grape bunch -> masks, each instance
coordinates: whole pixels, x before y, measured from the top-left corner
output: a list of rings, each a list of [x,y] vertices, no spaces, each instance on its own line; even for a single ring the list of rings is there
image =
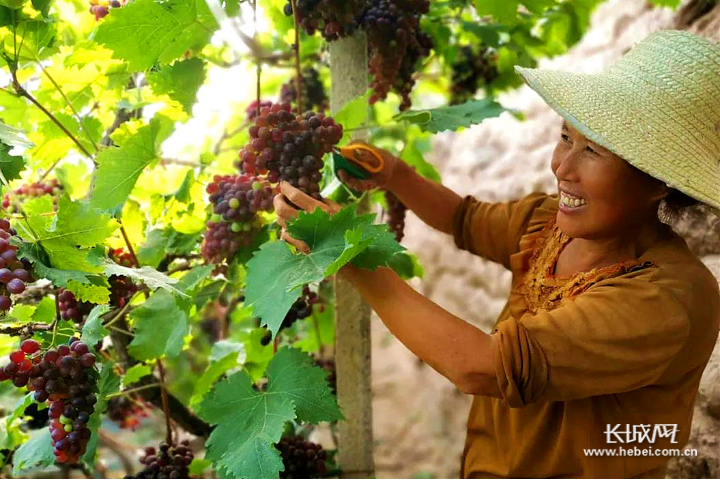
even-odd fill
[[[143,401],[141,397],[133,398],[129,398],[124,395],[112,397],[108,402],[107,414],[109,419],[117,424],[120,428],[134,430],[140,425],[141,419],[149,417],[149,411],[152,407],[151,403]]]
[[[400,111],[405,110],[411,106],[410,93],[415,83],[413,75],[421,59],[428,56],[432,45],[430,37],[421,31],[419,23],[420,16],[429,11],[429,0],[370,0],[368,8],[362,15],[361,22],[367,32],[369,53],[369,70],[373,77],[371,88],[375,91],[369,100],[371,104],[386,98],[388,93],[392,90],[402,97]]]
[[[207,225],[201,250],[204,258],[213,263],[219,263],[226,259],[230,259],[237,251],[250,245],[261,227],[260,219],[257,214],[262,211],[273,211],[273,199],[275,192],[268,182],[252,175],[216,175],[206,189],[211,203],[213,212]]]
[[[62,193],[63,189],[57,179],[52,179],[47,182],[37,182],[23,185],[16,189],[5,194],[3,198],[2,205],[5,210],[10,213],[21,211],[23,203],[30,198],[39,197],[46,195],[53,196],[54,205],[57,209],[57,202]]]
[[[385,193],[385,197],[387,204],[387,222],[390,229],[394,234],[397,242],[401,241],[404,235],[405,219],[407,208],[393,193],[386,191]]]
[[[11,362],[0,371],[0,380],[11,380],[16,387],[21,388],[27,386],[29,391],[33,392],[33,399],[38,403],[50,401],[48,411],[53,451],[57,462],[73,464],[83,455],[90,437],[90,431],[87,426],[97,400],[95,395],[96,375],[93,367],[97,359],[84,343],[73,336],[69,345],[62,345],[55,349],[50,349],[41,355],[39,342],[31,339],[24,340],[21,344],[20,349],[9,354]]]
[[[90,0],[90,7],[89,11],[95,16],[95,20],[98,21],[108,15],[111,8],[119,8],[127,4],[127,0]]]
[[[297,478],[322,478],[326,472],[326,463],[327,453],[320,445],[307,441],[300,435],[286,435],[275,445],[280,452],[284,466],[284,470],[280,474],[280,478],[288,479]]]
[[[258,115],[258,100],[253,100],[246,109],[246,118],[248,122],[253,122]],[[267,101],[260,101],[259,105],[261,109],[265,107],[271,107],[273,102]]]
[[[359,14],[364,9],[365,0],[297,0],[296,4],[299,24],[309,35],[313,35],[318,29],[326,40],[331,41],[353,34],[359,28]],[[292,3],[288,0],[283,12],[288,16],[293,16]]]
[[[450,104],[454,105],[463,103],[474,97],[478,89],[484,86],[487,87],[498,77],[499,73],[496,66],[497,56],[495,52],[487,47],[478,50],[470,46],[463,46],[459,51],[458,56],[452,65],[451,95]]]
[[[169,445],[162,443],[157,451],[154,447],[146,447],[144,455],[140,459],[141,464],[145,467],[135,476],[126,476],[123,478],[152,479],[168,478],[173,479],[183,479],[190,478],[188,468],[194,457],[192,450],[190,449],[188,440],[182,440],[179,445]]]
[[[93,307],[92,303],[82,301],[78,301],[74,294],[70,291],[60,287],[57,298],[58,302],[58,309],[62,318],[65,320],[71,320],[78,324],[83,322],[85,317],[89,314]]]
[[[324,369],[330,373],[327,377],[327,380],[330,386],[332,393],[336,395],[337,393],[337,384],[336,365],[334,360],[332,359],[315,358],[314,360],[316,365]]]
[[[255,120],[255,125],[249,128],[251,140],[240,153],[240,169],[247,174],[267,174],[267,180],[272,183],[286,181],[316,199],[321,200],[319,184],[322,179],[323,156],[330,151],[343,135],[342,125],[336,124],[332,117],[310,111],[302,115],[296,115],[291,109],[290,104],[284,103],[262,108],[259,116]]]
[[[18,247],[9,243],[12,236],[16,235],[16,231],[10,227],[9,222],[5,219],[0,219],[0,311],[6,311],[10,309],[13,303],[10,297],[11,294],[20,294],[25,291],[26,283],[33,280],[29,270],[29,265],[25,262],[19,260],[17,256],[17,251]]]
[[[110,304],[115,307],[120,308],[124,307],[129,299],[138,291],[138,287],[129,277],[120,275],[111,275],[108,279],[110,286]],[[115,263],[128,268],[134,267],[135,263],[131,254],[121,249],[110,249],[109,256]]]
[[[314,68],[304,68],[302,74],[302,97],[303,107],[309,110],[314,110],[323,111],[329,109],[329,100],[322,82],[318,71]],[[297,88],[296,77],[295,77],[281,86],[280,103],[297,103]]]
[[[318,294],[310,289],[309,285],[305,285],[303,288],[302,296],[295,301],[286,315],[280,327],[281,330],[290,327],[297,321],[308,317],[312,314],[313,306],[321,301]]]

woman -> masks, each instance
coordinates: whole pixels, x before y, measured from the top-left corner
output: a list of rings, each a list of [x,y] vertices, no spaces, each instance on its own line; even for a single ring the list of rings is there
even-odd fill
[[[454,236],[458,247],[504,265],[513,272],[511,295],[490,336],[423,297],[386,267],[373,272],[346,266],[339,273],[352,282],[395,336],[419,357],[473,397],[462,464],[462,477],[508,477],[663,478],[670,453],[661,449],[682,449],[689,437],[695,397],[702,373],[715,346],[720,326],[720,293],[717,280],[688,248],[684,240],[658,218],[658,210],[700,202],[720,208],[720,48],[706,39],[684,32],[668,31],[650,35],[611,67],[596,76],[516,68],[530,86],[565,119],[550,163],[558,182],[558,194],[533,193],[520,200],[492,204],[460,196],[445,187],[422,178],[400,160],[383,151],[387,167],[367,182],[341,177],[354,188],[380,187],[391,191],[430,226]],[[285,200],[307,211],[319,207],[336,212],[338,205],[319,203],[284,183],[275,203],[281,225],[298,213]],[[614,453],[598,457],[585,449],[614,449]],[[283,239],[303,249],[308,247],[283,233]],[[630,457],[617,447],[633,451]]]

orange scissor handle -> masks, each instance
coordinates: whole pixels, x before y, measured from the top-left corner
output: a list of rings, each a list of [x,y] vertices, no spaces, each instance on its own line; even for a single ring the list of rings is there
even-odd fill
[[[341,155],[346,158],[358,164],[371,173],[376,173],[382,171],[385,165],[385,161],[381,154],[371,147],[363,144],[351,144],[339,148]],[[377,165],[372,165],[366,161],[359,158],[357,154],[361,150],[369,152],[377,161]]]

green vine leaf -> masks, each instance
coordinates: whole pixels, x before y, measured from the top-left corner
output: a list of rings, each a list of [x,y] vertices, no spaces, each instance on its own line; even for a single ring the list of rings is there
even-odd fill
[[[120,147],[108,147],[99,154],[97,158],[98,167],[95,177],[95,182],[91,197],[91,205],[100,209],[111,210],[125,202],[140,175],[147,166],[158,158],[161,144],[168,137],[172,130],[172,122],[165,117],[156,116],[149,124],[140,128],[136,133],[132,134],[126,129],[121,129],[122,140],[118,140]],[[126,8],[132,8],[132,4]]]
[[[16,478],[21,476],[27,471],[34,468],[47,467],[54,464],[55,460],[49,430],[45,428],[33,431],[29,440],[21,445],[15,452],[13,458],[13,465],[12,476]]]
[[[106,305],[97,305],[92,310],[83,325],[81,339],[87,345],[92,348],[110,333],[102,324],[102,316],[109,311],[109,307]]]
[[[182,56],[189,50],[204,46],[218,27],[204,0],[170,0],[163,2],[157,2],[153,0],[136,0],[120,9],[114,10],[112,15],[105,19],[98,29],[95,40],[107,46],[114,51],[114,57],[125,60],[132,71],[140,71],[150,69],[156,62],[169,63]]]
[[[187,314],[178,306],[174,297],[165,290],[158,290],[139,307],[132,312],[131,316],[135,323],[135,335],[128,347],[129,353],[138,360],[145,361],[161,357],[165,355],[169,357],[175,357],[182,351],[183,339],[189,330]]]
[[[203,399],[198,408],[198,414],[206,421],[216,426],[208,439],[205,459],[211,460],[218,473],[226,478],[278,478],[278,474],[283,468],[281,457],[273,445],[280,440],[285,422],[294,420],[316,424],[322,421],[335,421],[343,418],[326,380],[328,372],[314,365],[311,358],[298,350],[285,347],[278,351],[267,368],[268,386],[265,392],[255,391],[248,373],[241,371],[221,382]]]
[[[198,90],[205,80],[205,64],[200,58],[192,58],[176,62],[171,66],[165,66],[158,71],[148,76],[148,82],[156,94],[167,94],[170,98],[179,102],[182,106],[186,113],[191,114],[193,106],[196,100]]]
[[[456,131],[461,128],[480,123],[486,119],[496,117],[508,110],[490,98],[471,100],[459,105],[438,108],[427,110],[409,110],[397,116],[397,120],[404,120],[417,125],[423,130],[435,133],[447,130]]]
[[[288,224],[288,232],[295,238],[306,242],[311,249],[311,254],[294,254],[284,241],[275,241],[264,244],[248,263],[247,286],[245,304],[253,306],[253,312],[275,335],[292,304],[299,297],[301,285],[319,281],[335,273],[345,264],[358,257],[354,262],[358,267],[373,269],[388,263],[391,256],[404,249],[394,239],[385,225],[373,225],[374,215],[356,216],[356,206],[350,205],[332,216],[318,208],[312,213],[300,212],[298,219]]]

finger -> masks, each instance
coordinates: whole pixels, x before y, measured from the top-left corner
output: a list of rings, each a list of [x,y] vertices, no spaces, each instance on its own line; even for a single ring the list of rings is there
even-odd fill
[[[278,222],[283,226],[286,221],[294,218],[298,216],[298,211],[287,203],[284,194],[279,194],[274,197],[273,201],[274,209],[277,214],[278,218]]]
[[[285,196],[291,202],[302,209],[308,212],[312,212],[318,207],[326,211],[327,206],[292,186],[289,182],[284,181],[280,183],[280,190]]]
[[[324,203],[328,205],[331,209],[332,211],[336,212],[342,209],[342,206],[330,199],[323,199]]]
[[[295,239],[289,235],[287,231],[284,228],[281,233],[281,239],[292,245],[297,248],[301,252],[306,254],[310,253],[310,250],[306,243],[300,240]]]

